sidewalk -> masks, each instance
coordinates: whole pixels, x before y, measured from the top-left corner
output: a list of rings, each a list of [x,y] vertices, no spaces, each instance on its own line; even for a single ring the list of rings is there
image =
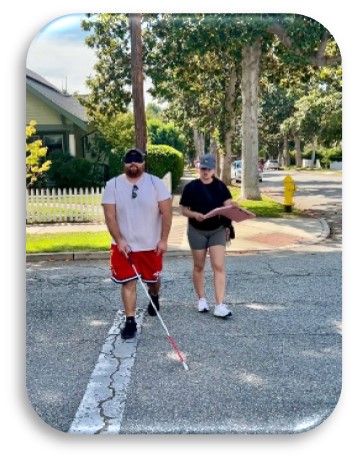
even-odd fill
[[[269,251],[284,249],[296,246],[315,244],[325,239],[329,235],[330,231],[326,221],[313,218],[292,217],[280,219],[257,218],[234,224],[236,237],[227,248],[227,254]],[[192,179],[191,175],[182,178],[181,184],[175,191],[173,198],[173,221],[168,244],[168,255],[189,255],[190,251],[186,235],[187,219],[180,214],[179,200],[184,184]],[[72,232],[88,232],[107,231],[106,224],[78,223],[68,224],[40,225],[30,225],[26,227],[26,233],[33,234]],[[99,259],[108,258],[109,252],[83,252],[73,253],[35,254],[27,255],[27,261],[82,259]]]

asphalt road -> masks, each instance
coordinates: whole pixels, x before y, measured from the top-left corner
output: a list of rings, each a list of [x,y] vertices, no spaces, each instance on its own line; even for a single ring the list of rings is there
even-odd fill
[[[195,311],[191,275],[191,260],[187,258],[167,258],[163,278],[161,315],[191,369],[185,372],[158,319],[142,314],[148,301],[139,286],[139,333],[134,344],[124,346],[117,332],[109,332],[113,323],[121,319],[118,288],[109,279],[108,262],[94,261],[27,264],[27,385],[29,401],[42,420],[55,429],[68,433],[85,394],[85,417],[81,414],[77,420],[75,432],[84,433],[292,433],[304,431],[321,423],[333,410],[338,400],[341,386],[341,254],[338,250],[317,252],[306,251],[227,257],[227,303],[234,313],[231,318],[224,320],[214,318],[211,313],[203,315]],[[114,369],[106,373],[107,363],[101,362],[99,375],[92,376],[99,357],[104,354],[106,362],[112,361]],[[212,301],[211,272],[207,271],[208,297]]]
[[[319,218],[325,218],[331,229],[331,239],[334,241],[340,241],[342,237],[342,175],[334,172],[323,173],[319,173],[299,171],[291,171],[290,173],[298,188],[294,196],[295,208],[306,211]],[[261,186],[262,192],[282,202],[283,200],[283,181],[286,175],[285,171],[264,171],[264,180]]]

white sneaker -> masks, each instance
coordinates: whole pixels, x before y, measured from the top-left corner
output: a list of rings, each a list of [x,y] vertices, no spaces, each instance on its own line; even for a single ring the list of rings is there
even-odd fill
[[[232,315],[232,313],[227,307],[225,304],[220,304],[215,306],[214,315],[215,316],[223,318],[227,317]]]
[[[201,312],[207,312],[209,311],[209,307],[205,298],[200,298],[198,304],[198,311]]]

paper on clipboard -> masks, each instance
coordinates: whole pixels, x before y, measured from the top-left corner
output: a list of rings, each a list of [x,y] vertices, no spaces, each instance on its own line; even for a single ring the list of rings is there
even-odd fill
[[[205,215],[204,214],[204,219],[213,217],[217,215],[221,215],[235,222],[240,222],[249,219],[255,218],[256,216],[255,214],[239,207],[232,206],[231,204],[227,206],[220,207],[214,209]]]

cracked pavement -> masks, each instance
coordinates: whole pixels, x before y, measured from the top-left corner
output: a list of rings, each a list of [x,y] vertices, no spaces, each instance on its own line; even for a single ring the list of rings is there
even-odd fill
[[[189,366],[188,372],[183,369],[158,319],[149,317],[144,310],[148,299],[138,283],[138,333],[135,339],[124,341],[120,338],[119,328],[123,318],[119,300],[119,287],[110,280],[109,267],[107,261],[47,262],[27,264],[27,385],[29,401],[42,420],[59,431],[76,434],[235,433],[295,433],[312,428],[325,420],[337,404],[341,387],[341,251],[334,248],[323,249],[321,245],[292,251],[227,257],[227,303],[234,315],[226,320],[214,318],[211,311],[207,315],[196,312],[191,276],[192,264],[189,257],[166,257],[163,275],[160,314]],[[207,296],[212,308],[213,291],[211,270],[207,261]]]

